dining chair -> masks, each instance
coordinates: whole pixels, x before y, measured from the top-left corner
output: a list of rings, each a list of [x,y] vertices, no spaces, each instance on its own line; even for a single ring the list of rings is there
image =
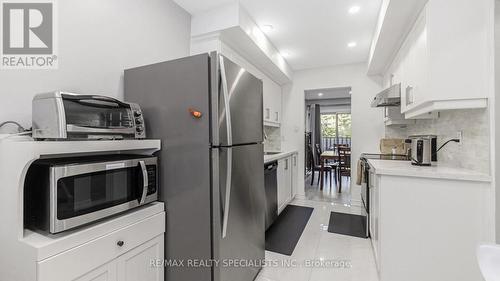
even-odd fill
[[[339,194],[342,190],[342,177],[345,176],[350,177],[351,175],[351,150],[349,147],[345,147],[339,146],[338,148],[339,160],[339,164],[337,170],[339,185]]]
[[[335,150],[338,154],[339,150],[339,147],[349,147],[349,145],[345,144],[334,144],[334,152]]]
[[[318,184],[319,184],[321,177],[321,168],[320,157],[321,153],[317,153],[321,151],[317,149],[313,150],[309,145],[309,148],[310,158],[313,159],[312,167],[311,172],[312,170],[311,179],[311,185],[315,184],[314,183],[315,172],[319,172],[318,179]],[[328,166],[324,166],[324,170],[328,176],[332,177],[332,167]]]
[[[333,178],[335,182],[336,185],[337,183],[337,172],[338,162],[336,161],[332,161],[328,159],[328,160],[325,161],[324,166],[323,164],[325,170],[331,170],[330,174],[329,172],[330,180],[330,186],[331,188]],[[320,166],[321,165],[321,161],[320,157],[323,152],[320,145],[319,144],[315,144],[316,152],[320,161],[319,162]]]

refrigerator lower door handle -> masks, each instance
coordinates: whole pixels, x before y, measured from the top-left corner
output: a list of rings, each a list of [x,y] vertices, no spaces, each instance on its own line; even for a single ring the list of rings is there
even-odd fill
[[[228,221],[230,208],[230,204],[232,180],[232,148],[227,148],[227,158],[226,179],[225,197],[224,202],[223,217],[222,232],[222,238],[225,238],[227,234]]]
[[[219,58],[222,84],[222,88],[224,100],[224,107],[226,119],[227,141],[227,143],[230,147],[233,143],[232,142],[232,125],[231,121],[230,104],[229,98],[230,94],[228,89],[228,85],[225,67],[224,63],[224,59],[222,55],[220,55]]]

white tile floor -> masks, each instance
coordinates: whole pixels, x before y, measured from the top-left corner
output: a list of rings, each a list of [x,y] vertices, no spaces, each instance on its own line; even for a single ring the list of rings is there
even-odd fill
[[[365,239],[330,233],[327,230],[331,211],[357,214],[361,214],[361,206],[352,206],[331,202],[325,202],[300,199],[296,199],[290,204],[305,206],[314,208],[312,215],[294,251],[292,256],[288,256],[266,251],[266,261],[269,266],[262,269],[255,281],[321,281],[325,280],[354,281],[378,281],[374,258],[369,239]],[[282,266],[287,261],[297,261],[295,266]],[[317,266],[303,266],[308,262],[315,262]],[[341,266],[342,262],[348,266]]]

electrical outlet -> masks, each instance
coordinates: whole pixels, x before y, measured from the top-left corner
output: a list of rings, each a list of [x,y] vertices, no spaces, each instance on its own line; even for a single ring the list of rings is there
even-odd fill
[[[457,131],[457,135],[456,137],[459,141],[459,145],[460,147],[463,143],[463,131]]]

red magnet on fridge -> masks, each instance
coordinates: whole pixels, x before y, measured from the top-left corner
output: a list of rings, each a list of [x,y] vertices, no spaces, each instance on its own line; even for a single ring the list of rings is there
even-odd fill
[[[197,118],[201,118],[202,117],[202,113],[201,112],[196,110],[192,108],[189,108],[189,111],[193,117]]]

